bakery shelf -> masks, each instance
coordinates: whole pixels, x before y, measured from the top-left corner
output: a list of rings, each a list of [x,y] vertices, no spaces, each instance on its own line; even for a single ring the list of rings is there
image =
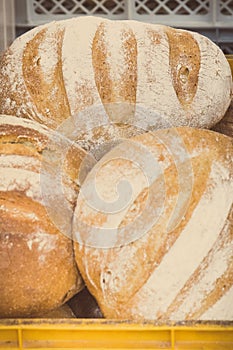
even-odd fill
[[[233,350],[233,323],[229,324],[219,323],[210,323],[166,325],[151,323],[145,323],[139,324],[123,321],[105,320],[101,319],[97,320],[81,320],[77,319],[71,320],[51,320],[30,319],[26,320],[4,320],[0,321],[0,349],[16,349],[20,350],[25,349],[31,350],[40,349],[90,349],[163,349],[172,350],[187,349],[192,350],[196,349],[215,350]]]

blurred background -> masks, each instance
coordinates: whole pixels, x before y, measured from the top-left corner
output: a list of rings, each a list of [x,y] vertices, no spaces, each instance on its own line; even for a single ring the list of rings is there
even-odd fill
[[[0,52],[2,52],[15,38],[30,29],[38,25],[55,20],[70,18],[76,16],[84,16],[89,15],[96,16],[100,16],[111,19],[118,19],[123,20],[130,19],[153,23],[158,23],[191,30],[196,31],[205,35],[219,45],[225,54],[233,54],[233,0],[0,0]]]

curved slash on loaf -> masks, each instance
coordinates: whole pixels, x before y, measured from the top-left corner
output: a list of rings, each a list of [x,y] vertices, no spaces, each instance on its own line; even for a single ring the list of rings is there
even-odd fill
[[[201,319],[201,316],[214,305],[222,297],[229,291],[232,286],[233,280],[233,262],[231,248],[231,235],[233,232],[233,225],[230,218],[233,212],[233,207],[232,205],[226,223],[223,228],[212,248],[204,259],[187,281],[184,286],[168,308],[166,312],[163,316],[165,318],[169,318],[179,310],[180,318],[182,317],[181,313],[186,314],[186,320]],[[222,275],[215,265],[218,258],[222,260]],[[219,274],[219,278],[213,284],[211,280],[207,280],[211,275],[214,281],[216,270]],[[198,295],[200,299],[200,303],[198,303]],[[191,301],[193,297],[193,304]],[[186,312],[190,309],[189,313]]]
[[[195,96],[197,90],[198,80],[198,76],[200,68],[200,63],[201,59],[199,46],[197,42],[192,35],[192,34],[184,31],[167,28],[166,33],[168,38],[169,46],[169,60],[171,69],[172,81],[176,94],[181,105],[183,109],[187,109],[191,107],[190,106]]]
[[[159,265],[162,263],[163,259],[167,253],[167,247],[172,247],[181,234],[184,227],[184,222],[189,222],[196,207],[201,198],[201,196],[207,183],[210,172],[210,165],[207,160],[202,167],[197,161],[193,160],[193,166],[197,175],[194,180],[194,185],[197,189],[192,194],[192,198],[190,198],[190,204],[185,214],[185,221],[181,221],[173,231],[172,235],[168,231],[166,232],[167,225],[174,211],[174,207],[178,198],[177,185],[177,174],[172,166],[165,171],[166,192],[167,194],[165,200],[163,214],[153,227],[150,234],[147,235],[147,240],[134,242],[135,246],[138,245],[136,264],[140,260],[139,266],[135,273],[135,264],[131,264],[127,263],[126,272],[124,278],[125,282],[125,286],[117,295],[117,300],[123,303],[129,302],[128,307],[133,298],[148,281],[150,277]],[[158,198],[159,194],[158,188],[162,188],[158,181],[155,181],[151,186],[149,190],[150,192],[149,201],[147,205],[149,212],[148,210],[141,214],[144,220],[153,220],[149,214],[150,209],[152,215],[156,210],[156,206],[163,200]],[[144,270],[138,278],[139,282],[136,284],[134,290],[130,282],[132,275],[136,276],[144,269]],[[130,259],[130,251],[126,252],[128,248],[121,248],[121,252],[117,252],[117,258],[118,260],[122,253],[122,261],[126,254]],[[147,250],[147,260],[151,262],[146,269],[142,266],[146,266],[143,260],[143,252]],[[123,222],[126,226],[129,215],[127,214]],[[132,291],[131,295],[129,290],[126,295],[127,284]],[[109,250],[109,257],[111,257],[112,252]],[[204,166],[206,170],[205,173],[203,167]],[[149,250],[146,246],[151,247]],[[156,251],[153,247],[157,247]],[[114,292],[111,290],[112,296]],[[125,233],[127,236],[127,229]]]
[[[92,61],[95,77],[95,82],[101,99],[110,121],[117,123],[123,123],[130,124],[134,119],[137,84],[137,43],[136,38],[132,30],[124,25],[115,23],[115,26],[111,26],[111,24],[102,22],[97,29],[93,40],[92,49]]]
[[[62,69],[62,45],[64,33],[64,29],[61,28],[56,31],[45,29],[42,30],[33,37],[26,45],[23,55],[23,61],[22,65],[24,80],[29,93],[30,94],[39,113],[48,117],[48,125],[54,129],[70,116],[70,109],[64,84]]]

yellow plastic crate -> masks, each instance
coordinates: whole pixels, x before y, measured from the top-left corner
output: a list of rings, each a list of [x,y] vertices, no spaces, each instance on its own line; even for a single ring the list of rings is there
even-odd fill
[[[233,323],[229,324],[207,324],[203,323],[195,324],[171,325],[160,325],[153,323],[136,324],[123,321],[106,320],[102,319],[96,320],[82,320],[78,319],[68,320],[43,320],[30,319],[26,320],[7,320],[0,322],[0,349],[25,349],[29,350],[42,349],[90,349],[166,349],[173,350],[177,349],[202,350],[233,350]]]
[[[74,349],[86,349],[90,350],[103,349],[152,349],[181,350],[179,349],[194,350],[233,350],[233,322],[205,323],[207,322],[172,324],[145,323],[139,324],[126,321],[121,321],[98,319],[55,319],[2,319],[0,322],[0,349],[24,350],[51,349],[59,350]],[[227,58],[231,68],[233,77],[233,55],[228,55]]]
[[[232,73],[232,78],[233,76],[233,55],[226,55],[226,57],[230,65]]]

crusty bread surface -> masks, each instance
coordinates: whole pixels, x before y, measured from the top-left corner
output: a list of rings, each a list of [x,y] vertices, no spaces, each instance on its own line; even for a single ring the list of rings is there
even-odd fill
[[[223,134],[233,137],[232,77],[230,68],[222,51],[206,37],[194,32],[134,21],[113,21],[96,17],[81,17],[46,24],[33,29],[15,40],[0,59],[0,317],[39,317],[43,315],[62,315],[62,305],[70,299],[77,316],[90,315],[118,319],[179,321],[188,320],[233,320],[232,304],[233,292],[232,238],[233,230],[233,140]],[[84,287],[83,279],[95,299],[91,307],[80,308],[79,303],[90,296],[87,290],[71,299],[77,293]],[[87,157],[87,150],[95,157]],[[218,132],[209,131],[204,128],[211,128]]]
[[[80,164],[86,153],[79,147],[70,147],[62,162],[60,188],[55,186],[54,166],[58,160],[59,149],[64,150],[69,141],[60,135],[53,138],[48,128],[30,120],[8,116],[1,116],[0,131],[0,265],[0,317],[15,317],[36,316],[58,307],[75,294],[83,287],[82,279],[77,269],[74,259],[72,241],[70,235],[72,214],[79,188],[72,177],[77,174]],[[53,198],[49,199],[52,192]]]
[[[232,320],[233,316],[231,304],[233,295],[232,254],[233,214],[233,142],[230,137],[211,131],[183,127],[164,130],[140,135],[122,143],[114,148],[103,157],[90,172],[83,184],[78,199],[73,222],[73,235],[75,242],[76,261],[87,286],[96,299],[104,315],[109,318],[144,320],[143,319],[182,321],[187,320]]]
[[[89,149],[93,142],[100,143],[114,139],[116,134],[125,137],[132,136],[146,130],[176,126],[188,126],[204,128],[210,128],[222,118],[230,103],[232,90],[231,71],[224,54],[213,42],[197,33],[172,28],[164,26],[132,21],[113,21],[96,17],[84,17],[49,23],[31,30],[17,39],[3,55],[0,65],[0,113],[14,115],[38,121],[54,129],[67,122],[71,138],[74,125],[68,123],[71,116],[76,119],[75,127],[78,131],[75,136],[85,149]],[[84,134],[86,139],[81,138],[80,133]]]

